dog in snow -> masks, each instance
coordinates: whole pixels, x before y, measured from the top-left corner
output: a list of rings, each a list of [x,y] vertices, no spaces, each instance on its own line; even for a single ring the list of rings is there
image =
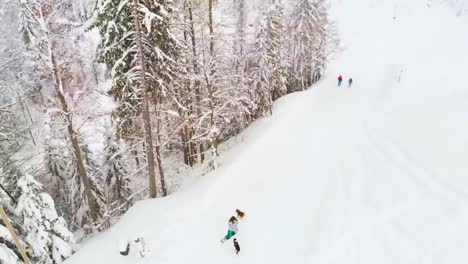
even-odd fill
[[[234,238],[233,242],[236,252],[236,254],[239,254],[240,250],[240,247],[238,242],[236,238]]]

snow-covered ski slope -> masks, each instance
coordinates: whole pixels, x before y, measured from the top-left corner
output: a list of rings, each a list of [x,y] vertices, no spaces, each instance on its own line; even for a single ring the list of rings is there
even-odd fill
[[[336,20],[344,49],[330,65],[326,78],[312,89],[282,98],[275,106],[273,116],[256,123],[241,135],[245,143],[237,146],[222,158],[223,167],[203,177],[195,184],[165,199],[137,203],[113,228],[89,241],[67,264],[102,263],[124,264],[131,263],[158,263],[171,264],[204,263],[280,264],[293,263],[401,264],[408,263],[466,264],[468,257],[468,87],[466,81],[468,66],[468,16],[456,16],[457,11],[434,1],[429,8],[426,0],[332,0],[332,18]],[[231,241],[222,245],[219,241],[226,231],[227,221],[236,208],[244,209],[248,215],[239,225],[240,256],[235,255]],[[152,252],[146,258],[124,257],[118,253],[118,241],[144,236]],[[353,88],[336,87],[337,74],[354,78]]]

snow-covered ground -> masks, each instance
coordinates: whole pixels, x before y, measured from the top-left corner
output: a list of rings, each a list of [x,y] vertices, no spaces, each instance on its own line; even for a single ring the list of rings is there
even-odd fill
[[[222,167],[190,186],[168,198],[138,203],[111,229],[88,242],[66,264],[101,263],[161,263],[170,264],[203,263],[211,264],[228,263],[258,264],[313,263],[381,264],[386,263],[465,263],[468,258],[468,114],[468,86],[465,79],[468,66],[468,17],[459,15],[451,8],[438,2],[428,5],[428,0],[332,0],[332,18],[337,21],[344,50],[330,65],[326,78],[313,89],[284,97],[275,105],[274,116],[256,123],[240,136],[244,141],[222,157]],[[232,243],[221,244],[219,240],[225,234],[228,219],[238,207],[248,214],[239,224],[240,256],[235,255]],[[118,248],[120,241],[144,236],[151,253],[145,258],[119,255]],[[338,74],[355,79],[352,87],[337,87],[336,80]]]

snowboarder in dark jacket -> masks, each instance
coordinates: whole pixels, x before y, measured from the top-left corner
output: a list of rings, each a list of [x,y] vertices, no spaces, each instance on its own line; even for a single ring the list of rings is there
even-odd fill
[[[353,80],[352,78],[349,78],[348,84],[349,88],[352,84]]]

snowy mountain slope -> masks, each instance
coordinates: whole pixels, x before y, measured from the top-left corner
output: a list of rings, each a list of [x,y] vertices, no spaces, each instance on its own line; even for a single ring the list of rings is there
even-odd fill
[[[455,15],[451,9],[443,5],[428,5],[426,0],[332,0],[332,18],[337,20],[344,50],[330,65],[327,77],[311,90],[282,98],[275,106],[273,117],[258,122],[241,136],[247,139],[242,146],[236,146],[222,162],[223,166],[185,190],[163,199],[138,203],[110,230],[88,242],[68,263],[224,263],[452,263],[464,263],[468,257],[468,209],[468,176],[468,139],[467,106],[468,90],[463,78],[468,67],[467,36],[468,17]],[[219,240],[225,234],[228,219],[236,208],[244,209],[248,216],[240,222],[238,238],[242,248],[240,256],[236,256],[231,243],[220,244]],[[144,236],[152,252],[146,258],[124,257],[118,253],[118,241]],[[336,88],[336,76],[354,77],[353,87]]]

